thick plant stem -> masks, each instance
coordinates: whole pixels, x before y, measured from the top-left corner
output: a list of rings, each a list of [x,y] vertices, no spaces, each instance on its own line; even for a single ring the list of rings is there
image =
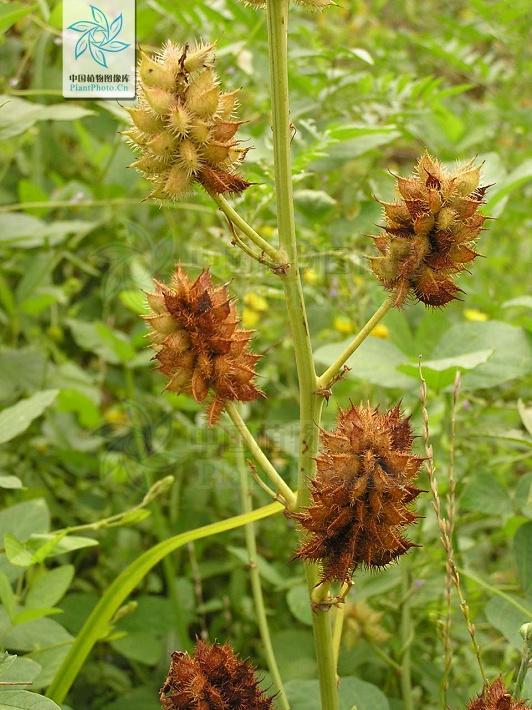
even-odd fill
[[[254,523],[248,523],[244,528],[245,538],[249,564],[251,586],[257,623],[269,671],[273,681],[277,695],[278,703],[283,710],[290,710],[289,704],[274,653],[269,629],[257,560],[257,550]],[[248,475],[246,468],[243,451],[240,447],[237,451],[237,463],[239,472],[242,512],[247,513],[252,511],[251,494]]]
[[[401,685],[403,704],[404,710],[413,710],[411,671],[411,646],[413,635],[410,602],[410,575],[407,562],[403,562],[401,573],[402,575],[402,591],[403,601],[401,609],[401,616],[400,631],[402,647],[401,652]]]
[[[393,298],[389,297],[382,304],[349,344],[346,348],[318,379],[318,386],[321,390],[327,388],[338,374],[343,366],[351,356],[370,334],[373,329],[392,307],[394,302]]]
[[[296,496],[286,483],[278,473],[262,450],[247,427],[234,402],[226,402],[225,408],[240,436],[247,446],[254,458],[269,478],[277,493],[284,501],[289,508],[294,508],[296,501]]]
[[[293,200],[290,145],[291,133],[289,110],[287,36],[288,16],[288,0],[267,0],[267,15],[272,111],[275,182],[278,232],[281,252],[286,262],[286,268],[279,271],[283,284],[287,306],[289,323],[293,343],[299,383],[300,415],[298,486],[297,508],[304,506],[310,501],[309,482],[315,475],[315,461],[318,444],[318,427],[323,399],[317,394],[317,380],[299,270]],[[320,609],[313,614],[314,637],[319,673],[322,710],[338,710],[338,697],[329,611]],[[315,588],[317,581],[317,570],[315,565],[306,565],[305,570],[310,595]]]

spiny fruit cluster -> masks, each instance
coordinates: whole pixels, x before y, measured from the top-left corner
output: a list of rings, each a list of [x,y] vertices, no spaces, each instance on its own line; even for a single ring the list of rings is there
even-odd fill
[[[183,652],[173,652],[168,675],[160,692],[162,710],[269,710],[273,708],[272,700],[259,689],[253,666],[248,662],[239,658],[229,645],[209,644],[198,640],[194,655],[190,656]]]
[[[208,417],[210,425],[216,422],[227,400],[251,401],[264,395],[253,383],[255,374],[254,367],[261,356],[251,352],[248,345],[253,332],[239,328],[239,321],[234,303],[230,299],[225,285],[214,287],[209,271],[203,271],[193,283],[179,264],[173,275],[169,286],[155,281],[156,291],[146,295],[152,314],[144,317],[151,329],[150,338],[159,364],[158,369],[170,379],[165,389],[178,393],[191,394],[196,401],[203,402],[211,388],[215,394],[208,410]]]
[[[474,249],[474,243],[482,228],[486,218],[478,212],[487,188],[479,186],[480,168],[471,162],[453,173],[447,172],[438,161],[425,154],[418,161],[414,176],[409,178],[397,177],[397,188],[402,199],[398,202],[384,203],[385,223],[382,234],[373,238],[381,256],[371,257],[373,272],[386,288],[394,294],[395,306],[401,306],[411,293],[420,301],[429,306],[443,306],[455,298],[461,290],[454,282],[454,277],[479,255]]]
[[[467,710],[532,710],[532,706],[521,700],[515,700],[507,690],[501,678],[498,678],[490,684],[487,684],[480,695],[469,703]]]
[[[138,69],[138,85],[139,101],[137,107],[128,109],[134,126],[124,133],[141,153],[133,165],[155,186],[149,196],[156,199],[176,199],[189,191],[196,180],[212,193],[239,193],[251,185],[234,171],[246,155],[247,149],[240,147],[234,136],[242,123],[232,119],[237,100],[238,90],[226,93],[222,92],[213,67],[213,45],[199,45],[191,49],[187,44],[183,49],[168,41],[160,54],[152,57],[142,53]]]
[[[306,535],[297,552],[296,557],[322,563],[322,581],[347,581],[360,563],[372,568],[382,567],[406,552],[413,544],[402,535],[403,528],[416,520],[416,516],[407,506],[421,491],[412,484],[423,460],[411,453],[413,439],[409,419],[402,417],[399,405],[384,413],[368,406],[351,406],[349,410],[339,412],[336,431],[321,431],[323,449],[317,459],[317,476],[310,483],[312,504],[301,512],[292,514],[299,522]]]

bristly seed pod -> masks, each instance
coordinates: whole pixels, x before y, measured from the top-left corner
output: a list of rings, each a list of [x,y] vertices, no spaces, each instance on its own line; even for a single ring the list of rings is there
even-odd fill
[[[141,52],[139,63],[139,101],[137,106],[129,110],[134,129],[125,133],[134,147],[140,150],[141,156],[132,164],[155,186],[149,196],[156,199],[178,199],[188,192],[194,183],[199,183],[212,193],[240,193],[251,184],[235,173],[247,151],[236,146],[235,135],[242,122],[231,120],[237,101],[238,91],[222,92],[212,66],[214,57],[212,44],[180,48],[169,41],[160,54],[153,57]]]
[[[512,695],[508,692],[501,678],[498,678],[490,684],[486,684],[481,694],[468,704],[467,710],[532,710],[532,706],[522,700],[513,699]]]
[[[259,682],[251,663],[240,658],[228,644],[211,644],[198,640],[193,656],[183,652],[173,652],[171,659],[171,663],[168,675],[160,691],[161,710],[273,710],[273,699],[259,689]]]
[[[385,222],[382,233],[373,239],[380,255],[371,258],[372,269],[385,288],[393,293],[396,306],[401,307],[410,294],[428,306],[440,307],[455,299],[461,290],[454,282],[455,276],[466,269],[466,265],[478,256],[473,246],[487,218],[477,211],[489,186],[479,187],[480,167],[470,163],[450,174],[438,161],[425,154],[418,161],[414,176],[410,178],[397,177],[397,188],[402,199],[398,202],[384,204]]]
[[[211,389],[214,396],[208,409],[208,424],[215,424],[227,400],[250,401],[265,396],[254,384],[255,366],[261,356],[252,353],[249,347],[252,331],[241,329],[234,302],[230,300],[226,286],[214,287],[209,271],[203,271],[193,283],[179,264],[168,286],[155,281],[156,291],[146,295],[152,314],[144,317],[151,329],[149,336],[154,349],[159,371],[170,379],[165,389],[178,393],[190,394],[198,402],[203,402]],[[168,179],[176,183],[183,178],[183,172],[174,166],[170,171]]]
[[[357,567],[362,564],[369,568],[381,568],[416,546],[403,536],[403,529],[418,518],[407,506],[422,492],[412,484],[423,460],[411,453],[413,437],[408,417],[403,419],[399,405],[383,413],[367,404],[339,411],[336,431],[322,431],[322,450],[317,459],[317,476],[310,483],[312,502],[309,507],[291,515],[298,521],[305,535],[296,554],[297,558],[322,563],[322,581],[348,581]]]

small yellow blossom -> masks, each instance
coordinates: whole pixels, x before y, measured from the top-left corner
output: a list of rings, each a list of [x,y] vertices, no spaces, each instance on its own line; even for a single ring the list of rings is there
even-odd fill
[[[243,325],[247,328],[252,328],[257,325],[260,319],[260,313],[257,311],[250,308],[244,307],[242,314],[242,321]]]
[[[263,237],[268,238],[274,236],[276,230],[272,227],[270,225],[266,225],[261,228],[260,232]]]
[[[471,321],[482,322],[488,320],[488,315],[481,311],[474,309],[464,309],[464,315],[466,319]]]
[[[112,406],[107,409],[104,413],[104,417],[107,423],[113,427],[119,428],[128,425],[128,417],[125,411],[116,406]]]
[[[377,324],[373,329],[370,334],[375,337],[381,338],[385,339],[389,337],[389,331],[388,327],[382,324]]]
[[[305,282],[310,285],[314,285],[319,282],[320,278],[318,273],[312,268],[306,268],[303,274],[303,278]]]
[[[268,304],[265,298],[253,292],[248,292],[244,297],[244,302],[246,306],[255,311],[260,312],[265,312],[268,308]]]
[[[362,286],[364,283],[364,278],[361,276],[356,276],[355,275],[354,280],[355,285],[360,286]]]
[[[354,325],[352,321],[348,318],[344,316],[337,316],[334,320],[333,324],[335,329],[339,332],[343,334],[348,334],[352,333],[354,329]]]

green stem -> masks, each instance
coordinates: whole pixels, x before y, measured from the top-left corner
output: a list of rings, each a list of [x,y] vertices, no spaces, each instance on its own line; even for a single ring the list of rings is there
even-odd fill
[[[269,478],[276,491],[286,502],[289,508],[293,508],[297,497],[278,473],[262,450],[247,427],[234,402],[227,401],[225,405],[226,412],[227,412],[242,439],[246,444],[254,458]]]
[[[403,704],[404,710],[413,710],[412,686],[411,677],[411,656],[412,626],[411,613],[410,574],[407,562],[403,561],[401,572],[403,602],[401,608],[401,612],[400,633],[402,646],[401,651],[402,655],[401,660],[401,684]]]
[[[345,615],[345,603],[339,605],[336,609],[334,616],[334,619],[332,635],[332,639],[334,655],[334,665],[337,670],[342,634]]]
[[[287,268],[280,273],[284,289],[299,381],[300,417],[298,485],[297,508],[307,505],[310,499],[309,482],[315,475],[315,458],[318,445],[318,428],[323,400],[317,393],[317,383],[307,318],[299,270],[293,199],[290,144],[291,140],[291,129],[289,111],[287,32],[288,22],[288,0],[267,0],[267,15],[273,130],[274,164],[278,232],[281,251],[286,256]],[[319,610],[313,614],[314,637],[319,673],[322,710],[339,710],[338,697],[329,611]],[[306,564],[305,570],[310,596],[317,583],[317,566]]]
[[[257,623],[263,646],[268,668],[276,690],[279,703],[283,710],[290,710],[290,707],[274,653],[266,612],[259,571],[257,563],[257,549],[254,523],[250,522],[244,527],[246,546],[248,554],[251,586],[254,602]],[[237,451],[237,461],[239,472],[242,510],[244,514],[252,511],[251,491],[249,485],[248,473],[246,469],[243,451],[240,447]]]
[[[327,369],[318,379],[318,387],[323,390],[330,385],[343,366],[351,356],[370,334],[379,321],[383,318],[393,305],[394,299],[389,296],[383,303],[334,362]]]
[[[276,263],[280,265],[282,260],[279,251],[258,234],[234,209],[223,196],[211,193],[212,199],[216,202],[220,209],[234,226],[236,227],[265,254],[271,258]]]

